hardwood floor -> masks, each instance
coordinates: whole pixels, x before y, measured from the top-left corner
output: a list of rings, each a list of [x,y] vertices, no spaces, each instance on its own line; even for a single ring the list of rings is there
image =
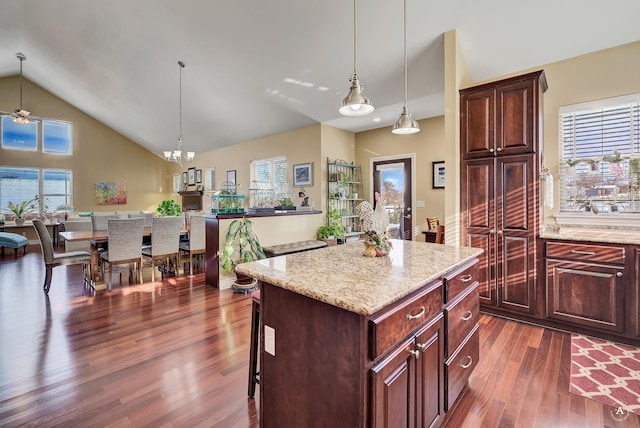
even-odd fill
[[[44,267],[37,247],[31,246],[25,256],[0,255],[0,426],[165,427],[258,427],[258,393],[255,401],[247,398],[247,386],[251,304],[249,296],[214,290],[204,285],[204,273],[152,282],[147,269],[143,285],[123,283],[110,292],[94,292],[82,284],[80,266],[54,268],[52,286],[48,298],[42,291]],[[562,333],[484,315],[481,319],[481,360],[459,404],[447,423],[446,427],[640,427],[637,415],[617,425],[609,416],[609,407],[569,394],[569,334]]]

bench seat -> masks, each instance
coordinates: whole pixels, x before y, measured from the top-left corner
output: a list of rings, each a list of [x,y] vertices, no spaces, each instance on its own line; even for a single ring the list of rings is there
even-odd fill
[[[273,257],[295,253],[310,250],[326,247],[327,243],[323,241],[315,240],[308,240],[306,241],[295,242],[289,243],[263,247],[263,251],[267,257]]]
[[[23,248],[23,254],[26,254],[26,248],[28,244],[28,239],[24,236],[15,233],[5,232],[0,232],[0,246],[2,249],[2,255],[4,255],[4,247],[13,248],[16,256],[19,248]]]

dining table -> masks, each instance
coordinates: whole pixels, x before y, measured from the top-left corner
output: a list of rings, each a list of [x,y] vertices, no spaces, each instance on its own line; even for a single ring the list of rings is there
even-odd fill
[[[91,260],[90,273],[91,279],[90,284],[94,290],[106,290],[106,283],[98,268],[99,258],[99,243],[104,242],[108,242],[108,230],[81,230],[79,231],[70,231],[58,232],[61,238],[70,242],[89,241],[91,242]],[[143,233],[143,237],[148,237],[152,235],[152,227],[144,227]],[[181,236],[188,234],[188,229],[183,227],[181,230]]]

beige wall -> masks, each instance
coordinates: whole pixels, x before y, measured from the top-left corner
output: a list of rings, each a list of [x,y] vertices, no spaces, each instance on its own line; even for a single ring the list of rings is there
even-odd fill
[[[168,184],[162,179],[167,170],[166,162],[159,157],[27,80],[23,78],[23,89],[24,107],[35,115],[58,120],[73,122],[73,156],[65,156],[0,149],[0,165],[7,166],[41,167],[71,169],[73,174],[73,205],[80,211],[148,210],[153,211],[165,195],[160,192],[160,187],[166,188]],[[127,205],[96,205],[94,185],[96,181],[117,182],[126,182],[128,187]],[[19,106],[19,77],[9,77],[0,79],[0,111],[10,111]]]
[[[425,208],[414,207],[414,225],[416,240],[425,240],[420,233],[421,229],[426,229],[426,217],[434,216],[444,219],[445,189],[432,189],[432,162],[445,160],[447,148],[445,143],[444,126],[444,116],[419,121],[421,132],[411,135],[396,135],[391,133],[391,126],[356,134],[355,164],[362,164],[362,172],[364,184],[364,198],[373,201],[372,179],[373,175],[371,168],[372,159],[400,155],[415,156],[414,172],[416,177],[414,190],[416,197],[416,201],[425,201]],[[447,183],[449,179],[447,174]]]

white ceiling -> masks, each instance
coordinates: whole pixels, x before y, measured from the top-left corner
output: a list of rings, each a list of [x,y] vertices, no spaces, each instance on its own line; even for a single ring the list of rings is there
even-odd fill
[[[0,0],[0,77],[19,74],[18,51],[28,56],[23,66],[25,77],[155,153],[176,147],[179,128],[179,59],[187,64],[182,74],[183,106],[183,133],[186,149],[201,152],[321,122],[355,132],[392,125],[397,120],[404,99],[402,0],[359,0],[358,5],[358,73],[376,110],[372,115],[356,118],[339,116],[337,109],[346,94],[353,69],[353,2],[349,0],[79,0]],[[415,120],[444,114],[443,33],[455,28],[473,81],[481,81],[574,56],[640,40],[640,0],[548,0],[528,1],[506,0],[453,0],[441,1],[407,0],[407,37],[409,61],[409,105]],[[17,108],[0,101],[0,110]],[[29,98],[25,91],[24,106],[29,110]]]

